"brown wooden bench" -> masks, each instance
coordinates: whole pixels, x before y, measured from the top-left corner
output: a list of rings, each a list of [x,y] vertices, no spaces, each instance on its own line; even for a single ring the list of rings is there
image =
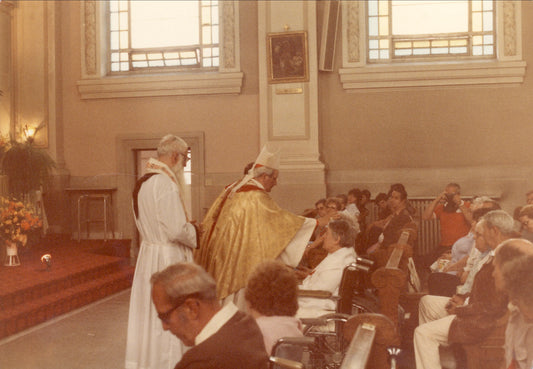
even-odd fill
[[[460,360],[466,360],[465,364],[468,369],[505,369],[505,351],[504,347],[505,341],[505,333],[507,322],[509,318],[509,311],[505,315],[497,320],[495,329],[481,342],[474,344],[463,344],[462,347],[464,351],[465,357],[458,355]]]
[[[382,314],[365,313],[351,316],[345,324],[343,334],[346,341],[350,342],[340,369],[381,369],[390,368],[388,347],[399,347],[400,340],[396,325],[387,317]]]
[[[397,327],[399,323],[398,314],[398,307],[401,294],[407,291],[408,272],[407,267],[407,259],[412,256],[412,247],[408,244],[408,240],[411,234],[409,231],[403,231],[397,243],[389,246],[388,253],[389,256],[385,265],[375,270],[371,277],[372,284],[376,287],[379,300],[379,311],[393,321]],[[378,265],[383,263],[378,260]]]

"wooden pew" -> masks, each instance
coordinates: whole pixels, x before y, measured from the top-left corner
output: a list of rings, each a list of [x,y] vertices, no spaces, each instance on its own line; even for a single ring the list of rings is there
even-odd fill
[[[346,341],[350,342],[340,369],[381,369],[390,368],[388,347],[399,347],[400,341],[396,325],[388,318],[382,314],[366,313],[351,316],[345,324],[343,334]]]
[[[456,355],[460,361],[466,359],[466,363],[462,362],[461,364],[466,364],[467,369],[505,369],[505,351],[504,347],[505,339],[505,331],[508,319],[509,319],[509,311],[504,316],[497,320],[495,329],[481,342],[474,344],[466,344],[462,345],[466,357],[461,357],[461,355]]]
[[[399,323],[398,314],[398,306],[401,294],[407,291],[408,270],[407,269],[407,259],[412,256],[412,247],[407,243],[411,233],[408,231],[403,231],[397,244],[390,245],[388,252],[389,256],[385,265],[379,268],[372,274],[371,278],[372,284],[376,287],[379,300],[379,311],[393,321],[397,327]],[[383,263],[378,260],[378,265]]]

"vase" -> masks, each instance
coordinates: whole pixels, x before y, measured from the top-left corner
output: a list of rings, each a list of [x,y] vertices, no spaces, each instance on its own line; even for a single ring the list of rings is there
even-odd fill
[[[20,261],[18,255],[18,247],[16,243],[12,242],[6,244],[6,257],[4,265],[7,266],[18,266],[20,265]]]

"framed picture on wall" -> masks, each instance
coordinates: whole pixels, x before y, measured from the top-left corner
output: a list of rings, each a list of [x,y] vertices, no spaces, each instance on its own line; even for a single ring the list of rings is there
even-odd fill
[[[268,83],[274,83],[305,82],[309,80],[308,71],[308,51],[307,32],[303,31],[293,32],[271,33],[267,35],[268,74]]]

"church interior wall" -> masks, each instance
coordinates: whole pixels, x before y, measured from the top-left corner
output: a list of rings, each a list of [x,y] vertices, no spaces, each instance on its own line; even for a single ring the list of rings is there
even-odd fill
[[[337,72],[341,58],[340,48],[336,49],[336,72],[319,72],[320,142],[322,158],[326,164],[328,191],[333,194],[344,192],[355,186],[370,189],[373,193],[386,192],[390,184],[396,182],[404,183],[410,196],[435,196],[450,180],[462,184],[464,195],[490,194],[500,198],[506,210],[510,211],[524,202],[524,194],[533,184],[532,162],[528,154],[533,130],[533,78],[529,69],[533,56],[533,4],[522,2],[523,59],[529,64],[523,84],[487,86],[405,88],[389,91],[347,93],[343,89]]]
[[[461,182],[465,195],[489,194],[500,198],[508,212],[524,201],[524,193],[533,187],[533,172],[528,148],[533,132],[533,77],[527,71],[523,84],[501,86],[404,88],[396,90],[349,93],[343,90],[339,77],[340,47],[337,47],[335,72],[318,72],[319,139],[321,159],[326,167],[327,196],[346,191],[353,187],[368,188],[375,194],[386,191],[391,183],[400,182],[405,184],[410,196],[434,196],[450,181]],[[58,43],[56,64],[61,100],[60,108],[61,131],[49,133],[56,139],[61,134],[62,152],[70,186],[115,186],[132,176],[121,167],[117,137],[190,132],[204,132],[204,189],[201,207],[205,210],[223,187],[241,175],[244,165],[255,158],[259,150],[259,75],[257,2],[241,1],[239,5],[241,67],[244,77],[241,93],[235,95],[171,96],[81,100],[76,83],[81,77],[80,1],[57,2]],[[304,210],[292,200],[313,192],[304,182],[284,184],[282,180],[291,174],[281,172],[279,186],[273,190],[273,197],[283,206],[298,213]],[[524,59],[530,66],[533,60],[533,3],[524,2],[522,6],[523,50]],[[118,217],[130,216],[129,192],[121,191],[116,205]],[[320,33],[321,5],[318,5],[317,21]],[[132,236],[128,229],[120,229],[124,237]],[[55,212],[69,212],[67,204]],[[317,199],[308,198],[309,207]]]

